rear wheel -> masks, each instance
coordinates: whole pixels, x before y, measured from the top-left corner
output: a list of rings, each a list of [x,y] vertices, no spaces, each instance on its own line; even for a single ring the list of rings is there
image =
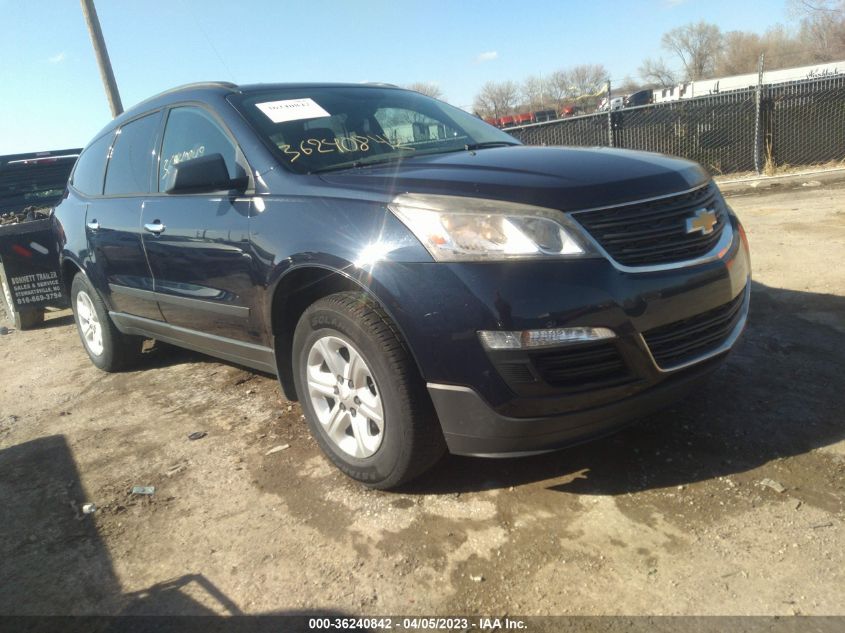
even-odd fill
[[[360,293],[345,292],[332,295],[318,301],[306,310],[296,328],[293,344],[294,379],[297,392],[312,434],[333,463],[346,474],[370,487],[384,489],[396,487],[418,475],[435,463],[446,449],[440,427],[413,361],[391,323],[379,306]]]
[[[108,310],[97,292],[83,274],[78,273],[74,278],[71,289],[71,302],[78,331],[84,347],[94,365],[107,372],[114,372],[129,366],[140,354],[143,340],[139,337],[124,335],[115,327],[108,314]]]

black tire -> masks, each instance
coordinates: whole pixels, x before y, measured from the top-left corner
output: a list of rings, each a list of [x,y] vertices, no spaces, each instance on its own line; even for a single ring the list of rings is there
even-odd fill
[[[293,374],[297,393],[311,432],[326,455],[345,474],[371,488],[388,489],[397,487],[409,481],[431,467],[445,453],[445,443],[440,426],[422,380],[408,351],[390,320],[377,304],[362,293],[344,292],[331,295],[316,302],[302,314],[295,331],[292,349]],[[383,413],[382,442],[371,456],[360,458],[346,453],[329,436],[320,421],[310,394],[308,384],[308,356],[315,344],[326,337],[335,337],[348,341],[363,360],[374,381],[372,391],[380,394]]]
[[[78,332],[84,348],[93,364],[103,371],[114,372],[124,369],[132,365],[141,354],[142,338],[122,334],[115,326],[108,315],[108,311],[99,294],[82,273],[77,273],[73,280],[71,288],[71,303]],[[102,350],[98,353],[86,339],[79,308],[79,297],[82,292],[87,296],[99,322],[102,346]]]
[[[5,272],[0,265],[0,301],[2,301],[2,305],[6,320],[11,327],[20,330],[26,330],[35,328],[44,322],[44,310],[40,309],[24,311],[23,312],[15,310],[11,297],[11,292],[6,280]]]

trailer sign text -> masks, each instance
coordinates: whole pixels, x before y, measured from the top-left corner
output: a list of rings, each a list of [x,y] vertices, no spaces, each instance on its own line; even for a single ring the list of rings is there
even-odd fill
[[[56,271],[39,273],[9,278],[12,292],[16,303],[20,305],[26,305],[34,303],[39,303],[62,299],[60,280]]]

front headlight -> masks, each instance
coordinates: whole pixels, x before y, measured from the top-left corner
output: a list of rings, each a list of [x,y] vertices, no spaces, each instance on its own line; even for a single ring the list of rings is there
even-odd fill
[[[578,236],[577,230],[561,212],[529,205],[483,199],[436,195],[402,194],[388,206],[423,244],[436,261],[499,260],[517,258],[573,258],[592,254],[586,242]]]

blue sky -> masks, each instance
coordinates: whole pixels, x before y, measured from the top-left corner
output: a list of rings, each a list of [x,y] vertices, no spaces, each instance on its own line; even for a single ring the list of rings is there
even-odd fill
[[[704,18],[726,30],[763,30],[775,24],[789,22],[785,0],[509,0],[505,1],[307,0],[252,1],[248,0],[96,0],[96,5],[125,108],[159,91],[187,82],[216,79],[246,83],[288,81],[383,81],[400,84],[422,81],[438,83],[447,100],[458,106],[470,105],[476,92],[486,80],[516,80],[581,63],[603,63],[617,81],[635,75],[642,58],[661,55],[660,35],[673,27]],[[0,0],[0,154],[83,146],[111,118],[78,0]]]

